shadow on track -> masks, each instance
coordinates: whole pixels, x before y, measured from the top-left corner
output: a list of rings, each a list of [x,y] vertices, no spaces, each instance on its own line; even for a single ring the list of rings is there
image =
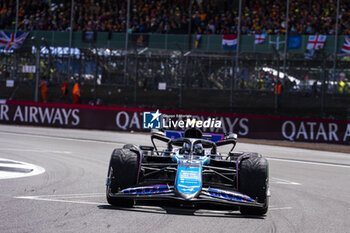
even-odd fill
[[[108,205],[99,205],[98,208],[104,210],[118,210],[135,212],[139,212],[157,214],[183,215],[199,217],[203,217],[234,218],[243,218],[258,219],[262,220],[266,218],[263,216],[259,216],[243,215],[238,212],[234,212],[230,210],[223,211],[223,210],[200,209],[186,208],[182,208],[163,206],[144,206],[136,205],[131,208],[127,208]]]

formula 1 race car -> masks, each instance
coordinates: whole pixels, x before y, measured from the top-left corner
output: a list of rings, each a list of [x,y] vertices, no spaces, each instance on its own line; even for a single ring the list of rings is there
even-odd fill
[[[198,208],[210,206],[224,206],[232,210],[240,210],[241,214],[254,215],[265,215],[268,209],[269,189],[268,161],[257,153],[232,152],[237,142],[237,135],[231,133],[222,140],[215,143],[205,138],[200,130],[195,128],[185,130],[184,137],[173,139],[166,137],[162,131],[154,131],[151,135],[152,146],[139,146],[128,144],[120,149],[115,149],[111,156],[108,172],[106,194],[108,203],[117,206],[132,207],[136,202],[148,200],[174,202],[182,206],[188,206]],[[226,154],[218,152],[218,148],[225,145],[232,145],[232,149]],[[157,140],[165,143],[165,149],[159,150],[156,146]]]

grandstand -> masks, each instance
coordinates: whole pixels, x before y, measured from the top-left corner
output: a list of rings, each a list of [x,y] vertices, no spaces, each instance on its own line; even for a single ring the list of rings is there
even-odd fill
[[[154,33],[187,34],[189,19],[191,17],[192,33],[199,32],[203,34],[224,34],[237,33],[238,1],[226,1],[193,0],[177,0],[163,1],[147,0],[143,1],[132,1],[129,30],[134,33]],[[100,32],[126,32],[127,2],[118,0],[106,1],[96,1],[74,0],[73,31],[83,31],[90,30]],[[289,12],[289,32],[297,34],[320,34],[335,35],[335,30],[337,5],[337,1],[317,0],[300,0],[298,1],[290,1]],[[71,1],[37,1],[20,1],[18,19],[18,29],[25,31],[41,30],[48,31],[70,31]],[[286,1],[278,0],[273,1],[265,0],[258,1],[254,0],[246,0],[242,9],[241,26],[241,34],[271,34],[284,33],[286,29]],[[0,29],[14,29],[16,20],[16,1],[1,1]],[[340,1],[339,11],[339,35],[350,35],[350,1]],[[191,12],[193,14],[189,18],[189,8],[192,4]]]
[[[32,100],[35,94],[35,79],[45,77],[49,79],[49,101],[71,101],[59,97],[60,86],[63,80],[67,80],[71,90],[74,82],[78,80],[82,85],[82,103],[100,103],[112,105],[140,106],[257,114],[334,117],[343,119],[350,117],[350,60],[346,48],[350,32],[350,1],[304,0],[297,1],[267,0],[223,0],[211,1],[207,0],[107,1],[82,0],[66,1],[1,1],[0,28],[6,35],[29,33],[23,44],[18,49],[2,49],[0,58],[1,72],[1,98],[25,99]],[[283,93],[277,96],[274,92],[279,77],[283,85]],[[36,66],[37,74],[23,72],[28,66]],[[14,87],[5,87],[6,80],[14,80]]]

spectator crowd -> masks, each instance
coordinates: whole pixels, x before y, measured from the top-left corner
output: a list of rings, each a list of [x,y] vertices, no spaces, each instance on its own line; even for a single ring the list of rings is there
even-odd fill
[[[222,0],[223,1],[203,0],[131,0],[129,32],[140,33],[161,33],[186,34],[191,23],[191,33],[208,34],[237,34],[238,16],[238,1]],[[127,0],[75,0],[73,16],[74,20],[73,25],[73,31],[86,31],[125,32],[127,16]],[[330,35],[335,34],[337,0],[299,0],[290,2],[289,15],[289,32],[297,34],[314,34],[318,33]],[[18,28],[23,31],[44,30],[66,31],[70,30],[71,1],[19,0]],[[242,34],[276,34],[286,32],[286,0],[245,0],[242,8],[241,29]],[[0,29],[11,29],[15,28],[16,8],[16,0],[0,0]],[[340,1],[339,16],[339,34],[350,35],[350,1]]]

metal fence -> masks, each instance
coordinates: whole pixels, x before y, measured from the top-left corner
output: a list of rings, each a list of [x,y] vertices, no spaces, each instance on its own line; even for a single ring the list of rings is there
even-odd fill
[[[308,54],[298,53],[288,53],[285,61],[285,68],[283,62],[283,53],[253,53],[245,52],[240,53],[237,66],[235,51],[229,52],[203,52],[193,50],[189,51],[178,46],[179,50],[164,50],[145,47],[130,46],[128,50],[103,48],[73,48],[69,54],[69,48],[48,46],[36,46],[28,44],[10,53],[1,53],[0,59],[1,69],[0,83],[4,86],[6,80],[14,80],[16,86],[3,97],[15,99],[19,98],[17,88],[37,87],[36,78],[36,73],[23,73],[23,66],[36,65],[39,79],[44,77],[49,81],[49,85],[59,87],[64,80],[71,84],[79,82],[91,91],[89,99],[102,99],[105,104],[121,104],[113,99],[114,90],[128,90],[124,104],[134,104],[140,106],[157,105],[162,97],[172,93],[170,98],[176,101],[170,105],[182,108],[192,101],[202,101],[201,99],[193,100],[194,96],[186,94],[201,91],[202,99],[214,91],[218,95],[224,95],[226,110],[249,106],[253,108],[261,106],[253,101],[247,101],[239,93],[244,92],[258,100],[262,95],[274,96],[274,90],[278,76],[282,77],[284,99],[293,98],[294,94],[303,97],[295,101],[305,102],[303,98],[314,97],[314,101],[320,102],[318,109],[312,111],[323,112],[330,96],[341,95],[349,99],[349,83],[347,79],[350,74],[350,64],[349,57],[339,57],[334,70],[334,58],[332,54],[318,51],[310,58]],[[280,107],[277,101],[272,96],[272,100],[264,105],[276,109]],[[163,91],[146,102],[144,94]],[[303,108],[315,108],[314,104],[307,98],[308,104]],[[338,105],[346,111],[347,106]],[[97,90],[108,90],[107,94]],[[215,100],[210,104],[215,107]],[[332,102],[327,106],[334,106]],[[215,99],[215,95],[210,98]]]
[[[328,91],[347,93],[349,88],[339,89],[341,79],[345,82],[350,75],[350,57],[339,57],[334,73],[333,56],[329,54],[318,52],[311,58],[304,54],[287,54],[285,72],[283,65],[283,54],[277,53],[240,53],[239,62],[236,67],[235,53],[209,53],[181,50],[159,50],[147,48],[132,48],[128,50],[114,50],[106,48],[74,48],[69,56],[69,48],[57,47],[44,47],[40,47],[40,59],[39,63],[40,77],[47,77],[51,83],[59,83],[65,80],[72,81],[77,79],[82,82],[100,85],[104,84],[120,86],[128,86],[136,84],[148,88],[158,86],[158,82],[165,82],[168,89],[180,87],[181,79],[183,80],[182,88],[203,89],[220,89],[224,90],[237,89],[270,90],[277,74],[281,77],[287,76],[283,82],[289,91],[300,91],[306,88],[311,88],[315,81],[320,85],[324,81],[329,86]],[[35,75],[31,73],[23,73],[23,66],[35,65],[35,56],[36,50],[34,46],[27,46],[10,53],[1,53],[0,62],[2,69],[1,80],[12,79],[19,83],[33,81]],[[237,71],[237,77],[232,76]]]

